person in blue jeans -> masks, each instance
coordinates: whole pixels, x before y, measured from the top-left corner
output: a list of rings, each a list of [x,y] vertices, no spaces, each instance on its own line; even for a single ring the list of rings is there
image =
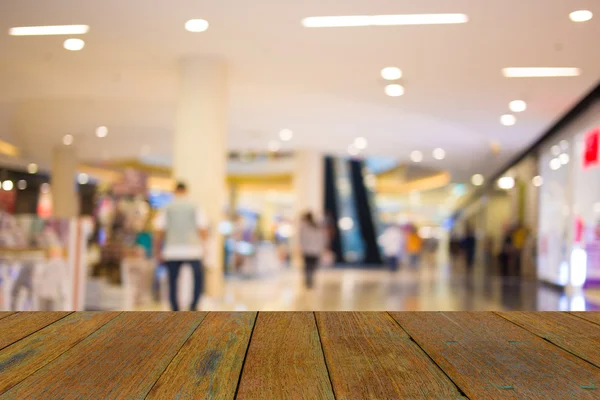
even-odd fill
[[[205,216],[198,206],[187,197],[187,186],[183,183],[177,183],[174,201],[158,213],[155,221],[156,237],[156,244],[154,248],[157,252],[157,258],[162,261],[167,268],[169,281],[169,297],[171,305],[173,311],[179,311],[177,282],[182,265],[188,264],[192,267],[194,279],[193,299],[189,307],[190,311],[196,311],[203,288],[203,267],[202,263],[203,253],[203,245],[207,237],[207,226]]]

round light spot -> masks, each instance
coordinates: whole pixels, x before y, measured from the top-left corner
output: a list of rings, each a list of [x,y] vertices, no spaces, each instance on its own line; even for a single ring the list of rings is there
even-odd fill
[[[396,80],[401,78],[402,76],[402,72],[399,68],[395,67],[385,67],[387,68],[383,68],[381,72],[381,76],[386,80]]]
[[[25,190],[27,187],[27,182],[24,180],[19,180],[17,183],[17,188],[20,190]]]
[[[504,114],[506,115],[502,115],[500,119],[501,124],[505,126],[512,126],[516,124],[516,118],[514,115],[508,114]]]
[[[68,134],[63,137],[63,144],[67,146],[68,146],[72,145],[74,141],[74,137],[70,134]]]
[[[359,137],[354,140],[354,147],[355,147],[360,150],[364,150],[368,146],[368,142],[366,138],[362,137]]]
[[[441,160],[445,159],[446,155],[446,151],[440,148],[436,148],[433,152],[433,157],[437,160]]]
[[[485,180],[485,178],[480,174],[474,174],[471,179],[471,183],[475,186],[482,186]]]
[[[516,113],[525,111],[527,109],[527,105],[525,101],[521,100],[514,100],[509,103],[509,108],[511,111]]]
[[[79,51],[83,49],[85,45],[85,43],[82,39],[76,38],[66,39],[63,45],[66,50],[73,51]]]
[[[539,175],[532,178],[532,184],[536,187],[541,187],[543,184],[543,178]]]
[[[187,31],[196,33],[205,31],[208,29],[209,25],[208,21],[207,21],[203,19],[191,19],[186,22],[185,27]]]
[[[338,222],[339,228],[342,230],[347,231],[351,230],[354,226],[354,222],[352,218],[348,217],[342,217]]]
[[[108,135],[108,131],[107,127],[103,126],[101,126],[96,129],[96,136],[99,138],[103,138],[107,136]]]
[[[38,165],[34,163],[30,163],[27,168],[28,173],[33,174],[37,173],[38,171]]]
[[[422,162],[423,160],[423,155],[421,151],[416,150],[412,152],[411,153],[410,157],[413,162],[418,163]]]
[[[385,87],[385,92],[388,96],[393,97],[399,97],[403,95],[405,91],[403,86],[398,84],[390,84]]]
[[[585,22],[590,20],[593,18],[593,14],[591,11],[587,10],[576,10],[578,11],[571,12],[569,15],[570,19],[574,22]]]
[[[13,189],[14,185],[12,181],[8,180],[7,180],[3,182],[2,183],[2,189],[6,191],[10,191]]]
[[[284,129],[282,130],[281,130],[279,135],[281,140],[285,142],[286,141],[290,141],[293,137],[293,131],[292,131],[289,129]]]

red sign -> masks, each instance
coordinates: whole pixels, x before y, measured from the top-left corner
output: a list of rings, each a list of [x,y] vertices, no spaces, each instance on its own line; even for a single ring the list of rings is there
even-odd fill
[[[599,154],[600,128],[596,128],[585,135],[584,149],[583,158],[583,167],[586,168],[594,167],[599,165]]]

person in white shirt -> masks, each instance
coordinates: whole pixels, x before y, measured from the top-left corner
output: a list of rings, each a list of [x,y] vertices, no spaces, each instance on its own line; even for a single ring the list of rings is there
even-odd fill
[[[208,236],[206,222],[204,214],[191,200],[187,199],[187,186],[183,183],[178,183],[175,192],[175,197],[172,203],[159,212],[155,220],[156,238],[155,248],[157,259],[164,261],[168,270],[169,280],[169,297],[173,311],[179,311],[177,288],[177,281],[182,264],[188,264],[192,267],[194,276],[194,287],[192,303],[189,311],[195,311],[203,289],[203,271],[202,261],[204,250],[204,244]]]
[[[305,277],[305,284],[308,289],[312,289],[314,282],[314,273],[317,269],[320,258],[326,246],[326,233],[324,229],[316,223],[311,212],[308,212],[304,214],[300,223],[299,238],[300,247],[304,261]]]
[[[398,226],[393,224],[386,228],[380,238],[380,244],[382,247],[388,265],[392,271],[396,271],[398,268],[404,247],[405,240],[403,230]]]

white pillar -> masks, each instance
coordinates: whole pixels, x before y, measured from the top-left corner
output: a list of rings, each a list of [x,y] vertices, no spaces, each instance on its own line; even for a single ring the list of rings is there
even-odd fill
[[[226,177],[227,143],[226,117],[227,103],[227,82],[226,65],[222,60],[202,58],[183,59],[180,66],[180,79],[179,100],[175,124],[173,168],[174,179],[183,181],[188,185],[190,196],[205,212],[210,224],[211,238],[206,259],[205,291],[210,296],[220,296],[223,289],[223,259],[222,238],[217,231],[218,223],[223,220],[226,201]]]
[[[324,157],[322,153],[315,151],[300,151],[295,154],[295,162],[293,183],[295,199],[295,207],[296,215],[309,211],[313,212],[316,218],[322,218],[324,211]]]
[[[77,170],[77,160],[75,150],[72,146],[58,146],[53,151],[53,155],[51,175],[51,183],[52,205],[53,209],[52,214],[54,217],[65,218],[77,217],[79,213],[79,203],[76,188],[75,177]]]

